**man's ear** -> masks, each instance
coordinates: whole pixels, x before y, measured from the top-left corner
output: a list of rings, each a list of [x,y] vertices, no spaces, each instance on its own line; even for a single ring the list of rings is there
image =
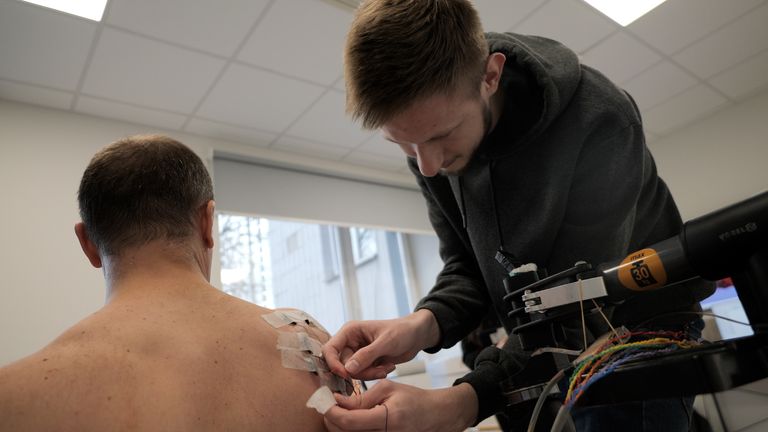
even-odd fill
[[[209,200],[201,210],[200,219],[200,232],[205,248],[211,249],[214,247],[213,232],[215,213],[215,203],[213,200]]]
[[[496,52],[489,55],[486,64],[486,69],[483,81],[483,86],[489,95],[493,95],[498,88],[506,59],[505,55],[498,52]]]
[[[88,235],[83,222],[80,222],[75,225],[75,232],[84,253],[92,265],[96,268],[102,268],[102,262],[98,248],[90,239]]]

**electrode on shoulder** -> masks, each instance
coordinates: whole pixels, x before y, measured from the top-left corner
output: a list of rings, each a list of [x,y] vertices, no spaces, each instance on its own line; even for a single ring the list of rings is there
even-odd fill
[[[282,365],[287,368],[307,371],[312,372],[328,372],[329,368],[324,360],[303,351],[288,349],[290,350],[281,350]]]
[[[277,349],[290,349],[303,351],[311,353],[313,355],[320,357],[322,354],[322,344],[317,340],[311,337],[305,332],[292,333],[288,332],[282,332],[278,334]]]
[[[277,310],[270,313],[262,315],[262,318],[274,328],[278,328],[289,325],[299,325],[305,327],[313,327],[317,328],[325,333],[328,333],[326,329],[316,320],[310,315],[304,312],[296,310]]]

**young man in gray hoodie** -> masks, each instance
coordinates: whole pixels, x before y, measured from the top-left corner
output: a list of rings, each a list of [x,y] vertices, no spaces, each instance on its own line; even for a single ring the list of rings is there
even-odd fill
[[[682,224],[679,212],[646,147],[640,115],[632,98],[597,71],[580,63],[575,53],[555,41],[539,37],[483,32],[476,12],[467,0],[370,0],[358,9],[348,37],[345,55],[348,112],[366,128],[379,129],[385,138],[402,148],[427,202],[430,220],[440,240],[440,253],[445,265],[432,290],[409,316],[393,320],[348,323],[325,347],[326,360],[336,373],[367,379],[384,377],[397,363],[408,360],[421,350],[432,352],[454,345],[476,327],[490,309],[509,332],[515,325],[507,316],[502,282],[508,272],[495,258],[500,253],[523,263],[533,263],[553,274],[583,260],[597,265],[677,234]],[[504,348],[489,347],[478,356],[473,371],[446,390],[428,391],[382,381],[360,400],[339,398],[340,405],[326,413],[326,424],[333,430],[461,430],[505,408],[504,383],[513,382],[519,370],[520,342],[512,335]],[[579,430],[687,430],[691,399],[679,399],[613,405],[602,410],[591,408],[574,411],[574,419]],[[633,325],[664,313],[699,311],[698,301],[710,294],[710,286],[693,283],[672,291],[655,291],[605,309],[614,326]],[[591,342],[610,327],[583,332],[579,326],[571,342],[574,348],[582,347],[582,336]],[[692,315],[683,313],[668,323],[668,328],[687,329]],[[651,409],[662,424],[649,424]],[[528,417],[518,419],[524,427]]]

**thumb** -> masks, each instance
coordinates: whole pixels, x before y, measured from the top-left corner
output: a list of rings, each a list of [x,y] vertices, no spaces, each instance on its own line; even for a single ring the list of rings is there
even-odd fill
[[[377,359],[381,357],[385,354],[383,345],[379,340],[375,340],[371,344],[364,347],[355,352],[346,362],[344,365],[346,370],[353,376],[364,371],[373,365]]]

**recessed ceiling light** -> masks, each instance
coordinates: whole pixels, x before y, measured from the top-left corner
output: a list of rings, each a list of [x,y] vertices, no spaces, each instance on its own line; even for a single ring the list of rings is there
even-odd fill
[[[101,21],[107,1],[108,0],[20,0],[30,3],[49,8],[95,21]]]
[[[667,0],[584,0],[593,7],[621,25],[626,26],[647,13],[662,3]]]

